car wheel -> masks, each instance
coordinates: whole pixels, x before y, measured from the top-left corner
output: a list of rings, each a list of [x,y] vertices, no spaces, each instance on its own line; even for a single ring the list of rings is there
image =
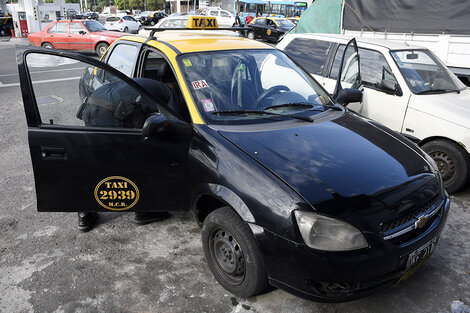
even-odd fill
[[[5,36],[5,30],[4,29],[0,29],[0,36]]]
[[[53,45],[51,43],[45,42],[47,43],[43,43],[41,46],[42,48],[49,49],[54,49]]]
[[[436,140],[427,143],[422,146],[423,150],[433,158],[437,165],[441,174],[444,184],[444,188],[450,193],[455,193],[464,187],[468,182],[470,158],[467,152],[457,144],[453,142],[445,140]]]
[[[253,235],[249,227],[234,211],[227,207],[223,207],[211,212],[204,221],[202,228],[202,243],[206,260],[212,273],[218,282],[226,289],[237,296],[244,298],[254,296],[265,290],[268,284],[267,278],[262,257]]]
[[[99,43],[96,47],[96,54],[100,57],[104,54],[109,46],[109,44],[105,43]]]
[[[123,31],[123,32],[127,33],[129,30],[127,26],[126,26]]]
[[[155,24],[154,20],[153,22],[152,20],[150,23],[151,26],[154,26]]]
[[[247,38],[251,39],[255,39],[255,35],[253,31],[250,31],[249,33],[248,31]]]

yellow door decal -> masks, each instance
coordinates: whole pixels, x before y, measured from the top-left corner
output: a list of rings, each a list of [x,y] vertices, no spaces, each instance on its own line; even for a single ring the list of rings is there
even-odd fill
[[[267,34],[268,36],[271,35],[271,30],[269,29],[267,29]]]
[[[116,211],[123,211],[132,208],[138,201],[140,196],[138,188],[132,181],[124,177],[118,176],[111,176],[100,181],[95,188],[94,195],[97,202],[103,207],[109,210]]]

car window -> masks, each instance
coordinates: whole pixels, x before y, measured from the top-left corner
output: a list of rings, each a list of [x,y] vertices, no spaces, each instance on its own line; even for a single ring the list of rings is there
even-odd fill
[[[147,116],[158,111],[158,107],[154,100],[148,97],[110,72],[106,72],[106,77],[114,77],[109,82],[103,83],[97,80],[95,74],[97,69],[106,70],[80,61],[63,56],[57,56],[38,53],[29,53],[26,57],[26,65],[29,72],[42,125],[55,125],[63,127],[71,127],[141,128]],[[44,74],[54,71],[55,79],[44,81]]]
[[[108,17],[106,20],[106,22],[115,22],[120,20],[120,18],[115,16],[111,16],[113,17]]]
[[[67,22],[58,22],[60,23],[56,23],[56,25],[50,30],[48,31],[51,33],[67,33]]]
[[[397,83],[396,79],[390,67],[382,53],[369,49],[359,48],[361,80],[364,86],[369,87],[380,87],[382,80],[384,80],[393,83]],[[337,78],[342,56],[344,51],[344,45],[340,45],[337,50],[330,73],[330,78]]]
[[[129,77],[132,77],[135,64],[138,52],[138,46],[123,44],[119,44],[114,47],[107,61],[108,65],[109,65],[120,71]]]
[[[176,20],[170,20],[168,23],[167,27],[172,28],[183,28],[185,26],[186,22],[186,20],[178,19],[174,19]]]
[[[254,24],[259,25],[264,25],[266,23],[266,19],[264,18],[258,18],[260,19],[256,19],[254,23]]]
[[[267,21],[267,25],[271,27],[276,27],[277,26],[275,22],[273,20],[269,19]]]
[[[331,42],[325,41],[302,38],[295,38],[286,46],[285,50],[286,54],[292,58],[303,67],[310,73],[316,75],[322,75],[327,56],[331,48],[332,44]]]
[[[227,12],[221,11],[220,14],[221,17],[230,17],[230,16]]]
[[[50,27],[48,31],[50,33],[54,33],[56,31],[57,27],[57,23],[56,23]]]
[[[218,14],[219,16],[218,11],[210,11],[210,15],[213,16],[218,16]]]
[[[169,27],[169,21],[168,20],[163,22],[162,22],[159,27],[163,28],[168,27]]]
[[[84,30],[81,24],[77,22],[71,22],[69,25],[69,33],[72,34],[77,34],[81,31],[85,31]]]

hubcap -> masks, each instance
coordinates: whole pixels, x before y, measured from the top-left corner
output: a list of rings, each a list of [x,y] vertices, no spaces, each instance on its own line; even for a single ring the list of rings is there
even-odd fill
[[[101,56],[102,55],[105,53],[105,52],[107,48],[103,46],[101,46],[99,50]]]
[[[440,151],[435,151],[430,153],[430,155],[434,160],[436,163],[444,181],[448,181],[452,180],[455,176],[456,174],[455,163],[451,156],[448,154],[444,152]]]
[[[238,285],[244,280],[245,274],[245,258],[242,250],[237,241],[230,232],[223,228],[216,228],[210,235],[209,247],[212,260],[219,273],[232,285]]]

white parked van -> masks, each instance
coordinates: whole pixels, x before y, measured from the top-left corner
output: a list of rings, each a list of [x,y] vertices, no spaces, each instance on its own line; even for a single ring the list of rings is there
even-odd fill
[[[470,91],[429,49],[404,43],[368,38],[356,38],[359,49],[361,75],[363,90],[363,102],[349,104],[348,108],[374,120],[402,134],[420,145],[436,162],[441,172],[446,189],[450,192],[456,192],[466,185],[469,176],[470,158]],[[311,74],[328,92],[333,93],[344,47],[353,36],[328,34],[289,34],[276,46],[285,52]]]

